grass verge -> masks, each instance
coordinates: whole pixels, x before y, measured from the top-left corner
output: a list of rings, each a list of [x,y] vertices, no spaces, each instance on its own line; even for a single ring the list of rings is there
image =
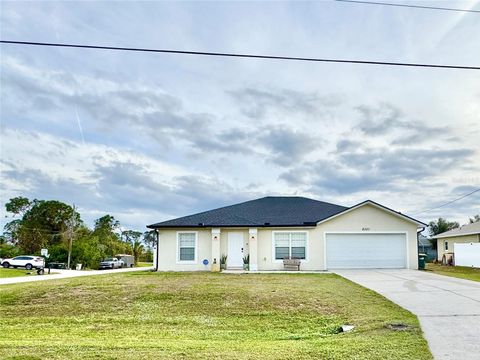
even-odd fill
[[[137,267],[153,267],[153,263],[149,262],[138,262],[137,265]]]
[[[442,265],[440,264],[426,263],[426,270],[438,274],[443,275],[475,281],[480,281],[480,269],[478,268],[455,266]]]
[[[4,268],[0,268],[0,278],[7,278],[25,276],[37,275],[35,269],[30,270],[22,269]]]

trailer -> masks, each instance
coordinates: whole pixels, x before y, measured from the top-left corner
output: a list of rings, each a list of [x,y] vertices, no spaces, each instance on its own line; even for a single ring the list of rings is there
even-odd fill
[[[123,267],[133,268],[135,265],[135,260],[133,255],[123,254],[119,254],[115,255],[115,257],[123,261]]]

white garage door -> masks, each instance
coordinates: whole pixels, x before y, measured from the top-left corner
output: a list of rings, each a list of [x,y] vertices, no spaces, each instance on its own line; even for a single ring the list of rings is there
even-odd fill
[[[327,269],[370,268],[404,268],[407,266],[406,255],[406,234],[368,234],[362,233],[360,234],[326,234],[326,255]]]

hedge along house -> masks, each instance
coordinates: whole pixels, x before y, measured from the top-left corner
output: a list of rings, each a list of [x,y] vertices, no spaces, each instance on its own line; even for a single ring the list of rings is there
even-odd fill
[[[220,256],[227,255],[227,268],[233,269],[242,268],[244,256],[249,255],[249,271],[266,270],[283,270],[283,258],[301,258],[301,270],[321,270],[355,268],[407,268],[416,269],[418,265],[417,232],[425,227],[424,223],[369,200],[350,207],[346,207],[302,197],[265,197],[254,200],[150,225],[148,228],[157,230],[158,240],[155,257],[155,267],[160,271],[199,271],[203,270],[220,271]]]

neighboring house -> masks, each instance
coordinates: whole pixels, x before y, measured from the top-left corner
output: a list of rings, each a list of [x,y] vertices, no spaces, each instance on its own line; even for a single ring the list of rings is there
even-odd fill
[[[480,242],[480,222],[475,222],[475,223],[464,225],[458,228],[450,230],[446,232],[439,234],[435,235],[434,238],[437,239],[437,244],[438,260],[442,261],[444,255],[449,256],[453,255],[454,243],[476,243]]]
[[[425,229],[426,224],[369,200],[350,207],[346,207],[302,197],[265,197],[242,203],[150,225],[148,228],[157,230],[158,238],[155,263],[158,270],[165,271],[176,271],[219,270],[219,261],[222,255],[227,255],[227,268],[242,268],[242,258],[249,254],[249,267],[251,271],[262,270],[283,270],[283,258],[301,258],[301,270],[323,270],[345,268],[405,268],[418,269],[417,231]]]
[[[418,253],[421,254],[426,254],[428,258],[429,262],[430,261],[437,259],[437,250],[433,248],[433,245],[431,239],[419,233],[418,238]]]

